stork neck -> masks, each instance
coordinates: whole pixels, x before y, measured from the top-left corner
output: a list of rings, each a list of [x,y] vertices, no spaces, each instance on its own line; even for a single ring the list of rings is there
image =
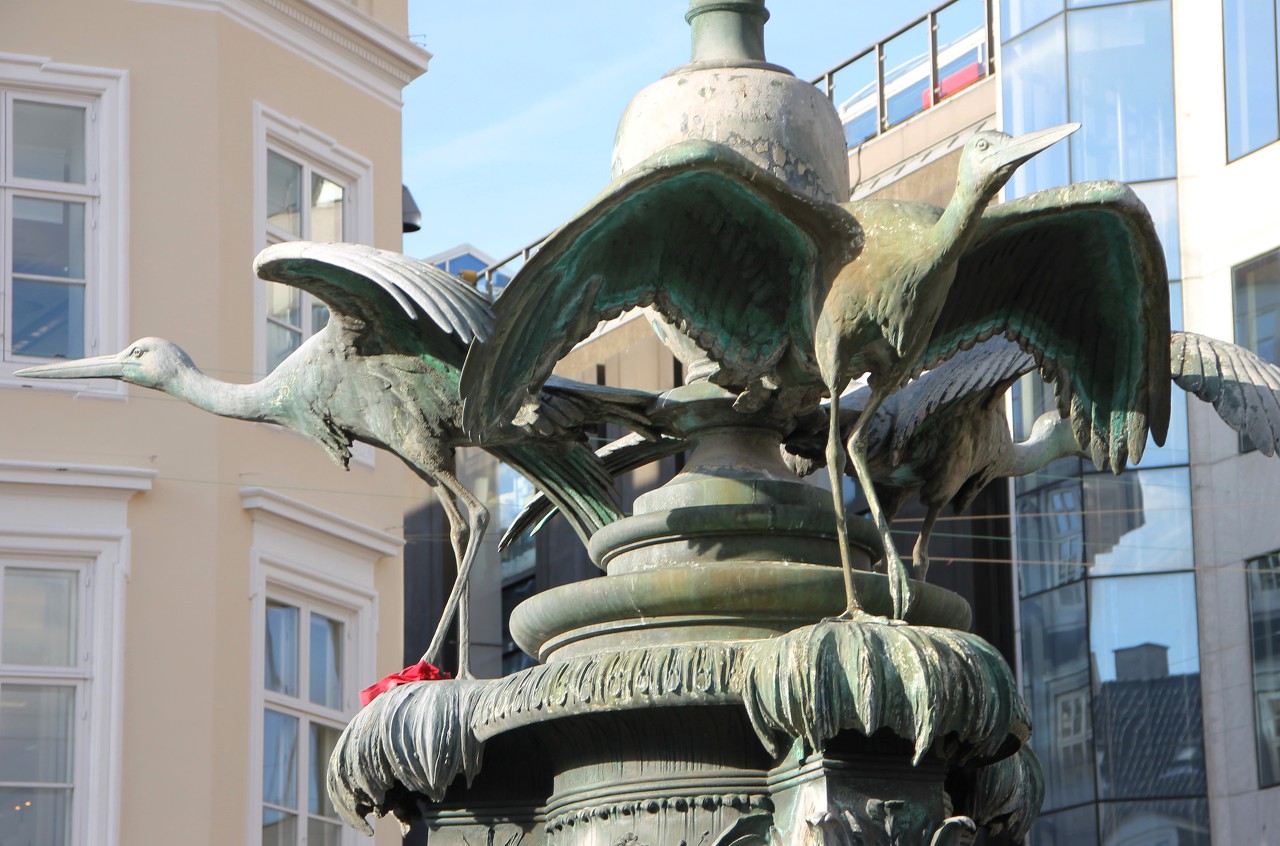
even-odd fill
[[[954,263],[968,247],[980,223],[983,211],[993,195],[985,195],[960,179],[950,200],[931,232],[931,243],[940,254],[940,263]]]
[[[1050,410],[1038,419],[1031,435],[1027,440],[1013,445],[1008,475],[1021,476],[1036,472],[1049,463],[1063,457],[1083,454],[1076,443],[1070,420],[1059,417],[1056,411]]]
[[[179,371],[178,378],[168,385],[168,393],[201,409],[220,416],[246,420],[266,422],[278,422],[278,415],[272,413],[276,407],[279,377],[273,374],[258,382],[245,384],[227,382],[210,377],[198,368],[193,366]]]

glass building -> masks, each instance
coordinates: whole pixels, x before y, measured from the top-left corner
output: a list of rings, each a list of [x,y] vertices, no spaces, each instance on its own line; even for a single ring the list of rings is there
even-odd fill
[[[1149,444],[1140,466],[1119,477],[1096,471],[1088,460],[1065,459],[1015,483],[1015,527],[1022,686],[1035,726],[1033,744],[1045,768],[1047,790],[1043,813],[1032,834],[1035,844],[1206,844],[1210,842],[1205,761],[1185,396],[1175,391],[1169,435],[1163,448]],[[1175,329],[1182,328],[1171,0],[1115,3],[1055,0],[1004,0],[1001,4],[1001,110],[1005,131],[1016,134],[1068,122],[1080,122],[1080,131],[1021,168],[1006,191],[1007,199],[1071,182],[1112,179],[1128,182],[1151,211],[1167,253]],[[1019,439],[1027,436],[1037,416],[1052,406],[1052,390],[1028,378],[1014,390],[1014,428]]]
[[[975,604],[979,628],[992,608],[1017,620],[1011,653],[1034,718],[1033,743],[1045,767],[1048,796],[1032,844],[1112,844],[1128,846],[1272,843],[1280,825],[1280,468],[1248,439],[1229,430],[1210,407],[1174,390],[1169,438],[1122,477],[1097,472],[1088,461],[1067,458],[1009,486],[1010,595]],[[1280,3],[1266,0],[953,0],[813,80],[828,90],[845,123],[856,199],[875,197],[948,202],[960,146],[976,131],[995,127],[1017,134],[1068,122],[1081,123],[1078,133],[1023,165],[1004,193],[1006,200],[1071,182],[1110,179],[1126,181],[1148,206],[1166,251],[1173,327],[1232,341],[1280,363],[1280,206],[1275,201],[1280,161]],[[1020,439],[1052,404],[1052,392],[1041,381],[1027,379],[1012,391],[1011,422]],[[953,535],[990,533],[991,511],[950,525]]]

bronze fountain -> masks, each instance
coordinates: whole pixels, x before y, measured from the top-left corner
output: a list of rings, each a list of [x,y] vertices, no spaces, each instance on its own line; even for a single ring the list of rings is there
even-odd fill
[[[257,258],[260,276],[306,289],[329,305],[335,318],[263,382],[238,387],[206,378],[174,345],[146,338],[116,356],[30,368],[21,375],[54,378],[111,377],[166,391],[217,414],[279,423],[304,433],[344,464],[353,440],[393,451],[442,495],[461,569],[440,632],[460,603],[487,513],[452,473],[453,447],[476,444],[525,473],[543,492],[516,526],[533,527],[553,508],[565,512],[606,576],[537,594],[514,611],[510,630],[538,665],[502,679],[459,678],[403,684],[376,697],[348,726],[328,767],[329,794],[345,820],[369,832],[369,813],[425,822],[431,844],[583,846],[962,846],[983,831],[1022,841],[1044,796],[1027,711],[1005,659],[969,629],[971,610],[961,597],[924,582],[932,521],[947,502],[962,507],[990,480],[1032,472],[1058,456],[1077,452],[1118,473],[1168,426],[1171,381],[1213,405],[1269,455],[1280,445],[1280,370],[1233,345],[1170,330],[1165,260],[1146,209],[1122,183],[1072,185],[989,206],[1018,165],[1075,130],[1074,124],[1016,138],[984,131],[967,142],[949,206],[871,200],[848,203],[848,162],[841,125],[827,96],[763,57],[764,0],[690,0],[693,58],[635,96],[618,129],[611,185],[532,256],[492,308],[461,282],[416,260],[358,245],[278,244]],[[606,319],[646,306],[659,334],[686,366],[687,384],[660,395],[570,383],[551,376],[557,361]],[[1022,444],[1010,438],[1002,396],[1015,379],[1035,371],[1053,384],[1057,403]],[[685,469],[623,514],[612,495],[611,476],[687,448]],[[909,576],[887,536],[898,505],[914,493],[930,508]],[[873,521],[846,517],[841,490],[846,454],[872,508]],[[607,418],[635,433],[596,454],[585,446],[584,429]],[[830,492],[800,478],[825,463]],[[843,393],[863,373],[871,384]]]

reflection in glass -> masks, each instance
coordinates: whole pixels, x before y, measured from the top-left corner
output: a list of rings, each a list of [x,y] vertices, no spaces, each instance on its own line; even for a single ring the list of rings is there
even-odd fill
[[[73,720],[75,689],[71,686],[20,684],[2,684],[0,688],[0,782],[37,782],[68,785],[72,780]]]
[[[936,25],[938,97],[943,99],[974,83],[986,74],[989,48],[986,41],[984,0],[958,0],[936,12]]]
[[[85,204],[77,202],[68,202],[16,196],[13,200],[13,246],[12,269],[15,274],[73,279],[85,279]]]
[[[1001,12],[1000,17],[1002,37],[1006,39],[1013,38],[1063,10],[1063,0],[1001,0],[1000,7]]]
[[[14,277],[13,282],[11,351],[16,354],[37,357],[81,358],[85,353],[85,284],[37,281]]]
[[[343,240],[343,202],[344,192],[342,186],[321,176],[313,174],[311,180],[311,202],[312,210],[309,240],[320,242],[337,242]]]
[[[70,667],[76,664],[76,647],[78,624],[78,594],[79,574],[74,571],[11,568],[4,569],[0,593],[3,597],[3,606],[0,612],[3,629],[0,633],[0,663],[13,665]]]
[[[844,125],[847,146],[852,148],[877,134],[876,54],[872,52],[833,74],[833,95],[841,121]]]
[[[274,319],[293,326],[301,326],[301,291],[294,287],[275,282],[266,282],[268,316]]]
[[[1099,806],[1102,841],[1107,844],[1133,844],[1140,846],[1167,844],[1171,846],[1210,846],[1208,805],[1206,799],[1166,799],[1119,803],[1106,803]]]
[[[334,709],[342,708],[341,693],[342,689],[341,680],[342,667],[341,650],[343,639],[343,623],[312,612],[311,617],[309,652],[310,657],[309,672],[310,702]]]
[[[311,313],[311,330],[312,334],[317,333],[327,325],[330,317],[330,310],[321,302],[313,300],[310,305]]]
[[[1094,732],[1101,797],[1109,799],[1201,795],[1206,791],[1197,626],[1193,574],[1189,573],[1103,580],[1091,581],[1090,614],[1093,660],[1099,684],[1095,697]]]
[[[1275,5],[1271,0],[1223,0],[1225,79],[1228,159],[1233,160],[1276,140],[1280,135],[1280,93],[1277,86],[1277,37]]]
[[[1274,251],[1235,268],[1233,272],[1235,315],[1235,342],[1252,350],[1265,360],[1280,364],[1280,251]]]
[[[1181,279],[1179,228],[1177,198],[1177,182],[1171,179],[1152,182],[1130,184],[1131,188],[1148,209],[1151,214],[1156,231],[1163,248],[1167,266],[1168,279]]]
[[[273,370],[301,345],[301,332],[280,325],[280,324],[268,321],[267,326],[267,368],[269,372]]]
[[[1117,477],[1109,473],[1091,474],[1084,478],[1085,532],[1086,559],[1091,565],[1091,576],[1152,572],[1192,568],[1193,564],[1191,542],[1189,475],[1185,467],[1155,470],[1130,470]]]
[[[342,827],[341,823],[331,822],[312,818],[307,821],[307,846],[340,846],[341,841]]]
[[[69,846],[71,842],[71,788],[59,788],[0,787],[0,809],[5,809],[0,815],[0,843],[18,846]]]
[[[1187,429],[1187,398],[1185,393],[1175,385],[1171,389],[1170,418],[1164,446],[1158,446],[1149,434],[1141,461],[1137,467],[1142,470],[1159,467],[1188,464],[1189,460],[1189,449]],[[1180,296],[1180,286],[1170,286],[1179,288],[1176,293]],[[1132,468],[1128,472],[1137,472]],[[1171,296],[1176,292],[1171,289]]]
[[[1099,846],[1095,806],[1091,805],[1057,813],[1041,815],[1034,824],[1028,841],[1036,846]]]
[[[521,511],[537,493],[533,485],[520,473],[504,464],[499,464],[497,468],[497,506],[498,530],[504,532],[515,520]],[[501,575],[504,582],[531,570],[536,565],[536,541],[530,533],[526,533],[501,554]]]
[[[1082,489],[1080,479],[1069,479],[1017,497],[1016,510],[1020,591],[1027,596],[1084,578],[1083,553]]]
[[[923,110],[928,102],[929,82],[929,34],[927,22],[921,22],[883,45],[884,69],[884,98],[888,125],[892,126]]]
[[[337,819],[337,813],[329,797],[326,786],[326,770],[341,733],[341,729],[310,723],[310,764],[308,776],[308,809],[309,813]]]
[[[1247,563],[1252,653],[1259,784],[1264,788],[1280,784],[1280,554],[1273,553]]]
[[[266,708],[264,712],[263,774],[263,802],[290,807],[296,807],[297,795],[296,785],[297,779],[298,718]]]
[[[1015,40],[1006,43],[1003,48],[1003,113],[1006,132],[1016,135],[1068,123],[1067,106],[1066,53],[1063,19],[1059,17]],[[1066,184],[1070,181],[1069,162],[1066,144],[1055,144],[1017,169],[1006,188],[1006,196],[1010,199],[1051,187]]]
[[[297,820],[295,815],[286,813],[272,808],[263,808],[263,819],[262,846],[296,846],[297,840]]]
[[[290,696],[298,696],[299,609],[273,600],[268,600],[266,610],[265,665],[265,686],[267,690]]]
[[[13,173],[14,177],[80,184],[86,183],[86,155],[85,108],[15,99],[13,103]]]
[[[1022,651],[1024,695],[1036,728],[1031,743],[1044,766],[1046,786],[1045,810],[1050,810],[1093,800],[1095,796],[1091,709],[1091,673],[1084,583],[1076,583],[1022,601]]]
[[[1134,670],[1134,662],[1141,659],[1167,675],[1199,674],[1199,661],[1194,578],[1191,572],[1129,578],[1099,579],[1090,581],[1090,618],[1095,669],[1099,681],[1104,683],[1117,680],[1124,671],[1130,676],[1156,671]],[[1149,645],[1159,646],[1159,652],[1146,655],[1122,651]]]
[[[1068,64],[1070,68],[1071,119],[1083,125],[1070,140],[1072,155],[1072,178],[1077,181],[1104,179],[1135,181],[1174,177],[1176,169],[1175,159],[1171,24],[1168,0],[1149,1],[1068,13]]]
[[[302,179],[303,171],[302,166],[272,151],[267,152],[267,219],[269,224],[292,236],[301,237]]]

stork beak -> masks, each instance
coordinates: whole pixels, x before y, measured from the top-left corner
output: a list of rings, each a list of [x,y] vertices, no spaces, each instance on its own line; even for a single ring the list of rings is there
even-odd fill
[[[999,151],[1000,167],[1006,167],[1011,165],[1016,168],[1037,154],[1080,129],[1080,123],[1070,123],[1015,137],[1009,144]]]
[[[121,378],[123,374],[123,358],[117,354],[33,366],[15,372],[14,376],[24,378],[60,379]]]

